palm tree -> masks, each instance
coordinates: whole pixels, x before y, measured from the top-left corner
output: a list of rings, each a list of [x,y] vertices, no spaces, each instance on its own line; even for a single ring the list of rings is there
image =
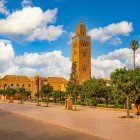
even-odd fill
[[[134,54],[133,53],[134,65],[134,70],[135,68],[135,53],[138,48],[138,41],[136,40],[132,40],[130,45],[132,50],[133,50]]]

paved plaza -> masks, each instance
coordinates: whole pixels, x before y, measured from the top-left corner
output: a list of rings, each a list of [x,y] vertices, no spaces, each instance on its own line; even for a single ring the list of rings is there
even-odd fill
[[[118,111],[111,109],[101,109],[85,107],[79,107],[79,111],[69,111],[64,109],[64,106],[56,105],[52,105],[49,107],[36,106],[32,104],[33,105],[29,104],[6,103],[0,102],[0,109],[6,110],[21,115],[33,118],[46,122],[60,126],[64,126],[64,127],[79,131],[84,133],[89,134],[103,138],[113,140],[136,140],[140,138],[140,117],[135,116],[135,113],[130,113],[135,117],[131,119],[123,119],[119,118],[119,116],[123,116],[127,113],[123,111]]]
[[[30,118],[21,116],[16,114],[11,113],[6,111],[0,110],[0,140],[78,140],[76,139],[83,140],[103,140],[103,139],[93,136],[78,132],[73,130],[58,126],[47,123],[44,123],[40,121]]]

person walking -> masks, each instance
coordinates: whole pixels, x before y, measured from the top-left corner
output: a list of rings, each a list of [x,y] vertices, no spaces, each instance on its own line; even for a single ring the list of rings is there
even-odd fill
[[[140,115],[140,94],[138,94],[135,101],[135,108],[137,109],[137,113],[135,114]]]

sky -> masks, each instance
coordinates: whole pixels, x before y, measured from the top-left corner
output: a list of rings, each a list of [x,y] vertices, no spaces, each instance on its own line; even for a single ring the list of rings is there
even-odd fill
[[[110,73],[117,68],[132,68],[133,64],[133,52],[130,48],[130,42],[135,39],[140,43],[140,19],[139,15],[140,11],[139,7],[140,1],[138,0],[93,0],[0,0],[0,71],[0,76],[15,74],[16,75],[24,75],[31,76],[40,75],[45,77],[52,76],[60,76],[69,79],[71,67],[71,39],[75,32],[76,27],[80,19],[82,19],[86,25],[87,30],[87,34],[91,36],[92,49],[91,52],[91,62],[92,76],[99,78],[109,77]],[[140,67],[140,48],[136,52],[136,65]]]

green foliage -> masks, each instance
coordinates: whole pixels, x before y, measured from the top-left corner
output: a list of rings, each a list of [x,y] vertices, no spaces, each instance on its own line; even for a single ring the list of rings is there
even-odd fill
[[[97,79],[93,78],[92,78],[88,80],[83,83],[83,86],[82,91],[85,95],[85,100],[86,98],[97,97],[100,91],[100,85]]]
[[[26,90],[24,87],[20,87],[17,89],[17,93],[20,94],[21,104],[24,97],[25,100],[25,97],[29,97],[31,94],[31,92]]]
[[[120,68],[122,69],[117,69],[113,72],[111,74],[112,85],[113,83],[119,91],[120,90],[125,94],[130,94],[134,89],[134,83],[132,82],[133,80],[133,75],[132,70],[128,70],[125,68]]]
[[[130,94],[134,94],[132,95],[140,93],[140,69],[138,66],[137,68],[129,70],[128,70],[125,68],[121,69],[117,69],[113,72],[111,74],[111,78],[113,86],[115,86],[116,89],[120,91],[122,92],[120,93]]]
[[[26,92],[25,88],[23,87],[19,87],[17,90],[18,94],[22,95],[20,96],[25,96]]]
[[[64,101],[65,93],[65,92],[58,90],[54,90],[52,93],[53,101],[54,103],[58,102],[62,102],[63,99]]]
[[[16,90],[12,88],[8,87],[6,90],[7,95],[9,96],[13,96],[16,92]]]
[[[0,95],[6,95],[6,91],[1,89],[0,90]]]
[[[133,100],[134,94],[139,92],[140,85],[139,81],[140,83],[140,68],[126,70],[128,69],[124,68],[122,69],[117,69],[113,72],[111,74],[111,78],[112,82],[118,90],[119,90],[126,96],[127,110],[127,117],[129,117],[129,110],[130,106],[129,102],[131,102],[132,103],[134,99]]]
[[[50,96],[53,91],[53,87],[49,84],[45,84],[47,85],[43,85],[42,89],[41,87],[41,92],[44,97],[49,96]]]
[[[49,84],[45,84],[47,85],[43,85],[43,88],[42,86],[41,91],[42,97],[45,97],[46,103],[47,101],[47,105],[48,107],[49,98],[51,95],[53,91],[53,87]],[[47,96],[47,100],[46,98]]]
[[[73,62],[72,65],[70,79],[70,83],[76,84],[80,82],[79,81],[77,74],[77,66],[76,62]]]
[[[130,45],[132,50],[135,51],[138,49],[138,41],[136,40],[132,40]]]

